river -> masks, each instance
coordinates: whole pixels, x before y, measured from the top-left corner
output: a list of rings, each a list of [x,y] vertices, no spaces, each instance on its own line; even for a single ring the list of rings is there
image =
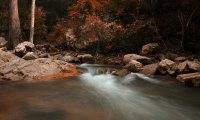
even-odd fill
[[[143,75],[142,74],[132,73],[124,77],[118,77],[109,73],[105,74],[97,74],[97,69],[106,67],[111,68],[114,66],[105,66],[84,64],[79,66],[83,71],[83,73],[77,76],[69,78],[49,81],[33,83],[18,82],[16,83],[0,83],[0,120],[199,120],[200,116],[200,88],[188,88],[176,83],[174,78],[157,76],[151,78]]]

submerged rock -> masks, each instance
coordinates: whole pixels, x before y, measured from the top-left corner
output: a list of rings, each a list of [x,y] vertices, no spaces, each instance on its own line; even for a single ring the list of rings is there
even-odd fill
[[[141,54],[145,55],[150,54],[157,52],[158,48],[159,48],[159,44],[157,43],[150,43],[148,44],[143,46],[141,52]]]
[[[131,62],[129,61],[135,60],[145,65],[147,64],[151,64],[152,62],[151,58],[148,57],[135,54],[128,54],[124,56],[123,61],[125,64]]]

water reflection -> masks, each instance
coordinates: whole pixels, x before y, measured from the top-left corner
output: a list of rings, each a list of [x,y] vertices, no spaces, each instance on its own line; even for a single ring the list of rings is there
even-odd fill
[[[63,79],[52,81],[36,83],[19,83],[15,84],[11,83],[7,83],[0,85],[0,120],[167,120],[171,119],[176,120],[198,120],[200,116],[200,98],[199,89],[191,89],[176,85],[161,78],[149,78],[140,74],[131,74],[123,78],[119,78],[110,74],[100,74],[102,75],[92,74],[96,66],[89,66],[85,65],[83,67],[89,71],[79,76],[67,79]]]

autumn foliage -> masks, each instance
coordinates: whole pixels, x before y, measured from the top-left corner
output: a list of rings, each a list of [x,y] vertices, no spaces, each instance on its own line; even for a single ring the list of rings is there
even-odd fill
[[[138,52],[138,49],[144,44],[150,42],[158,42],[165,49],[174,49],[183,50],[183,49],[194,52],[198,51],[200,35],[199,31],[200,23],[200,10],[199,8],[200,4],[199,0],[161,0],[163,1],[155,0],[68,0],[65,1],[61,0],[41,0],[36,3],[37,8],[36,11],[36,24],[35,35],[36,43],[47,42],[47,41],[53,44],[59,44],[61,45],[66,44],[61,49],[85,49],[97,52],[108,52],[106,51],[115,52]],[[20,7],[21,25],[23,29],[23,35],[26,40],[29,35],[29,18],[30,11],[28,6],[30,3],[26,0],[20,0],[21,6],[27,6],[24,8]],[[6,1],[2,0],[0,7],[0,34],[7,35],[7,24]]]

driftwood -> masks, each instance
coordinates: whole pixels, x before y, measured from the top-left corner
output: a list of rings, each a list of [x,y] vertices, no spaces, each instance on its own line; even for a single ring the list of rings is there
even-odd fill
[[[181,82],[185,84],[185,85],[200,86],[200,74],[198,71],[197,73],[193,73],[185,74],[178,75],[176,79]]]

